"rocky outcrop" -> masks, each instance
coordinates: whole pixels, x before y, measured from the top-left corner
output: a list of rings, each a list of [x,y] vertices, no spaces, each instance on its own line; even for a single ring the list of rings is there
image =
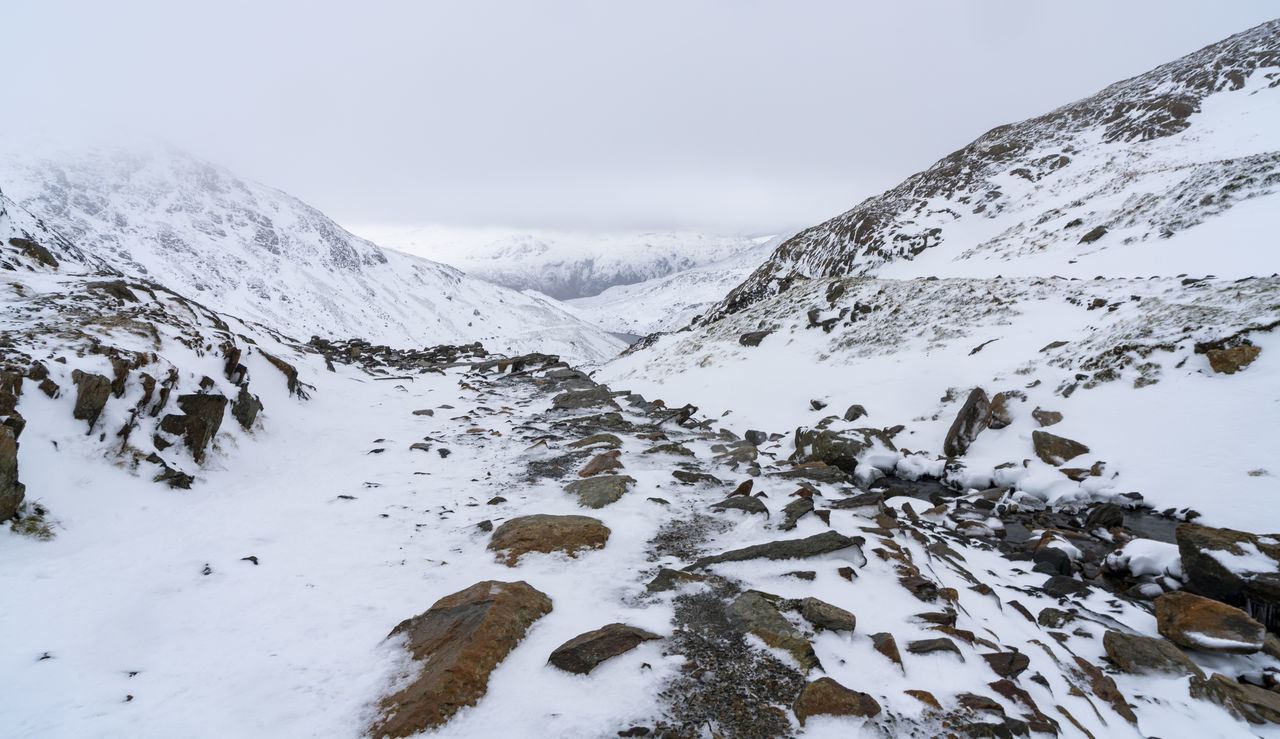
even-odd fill
[[[619,623],[613,623],[570,639],[552,652],[548,661],[557,668],[576,674],[587,674],[604,661],[629,651],[646,641],[661,639],[659,635],[631,626]]]
[[[837,551],[846,550],[860,562],[858,566],[865,563],[859,542],[834,531],[828,531],[801,539],[781,540],[734,550],[698,559],[689,569],[700,569],[716,563],[745,561],[753,559],[766,559],[777,560],[806,558]]]
[[[1221,706],[1237,717],[1253,724],[1280,724],[1280,693],[1238,682],[1220,674],[1216,673],[1206,680],[1192,677],[1189,693],[1194,697],[1210,701]]]
[[[13,428],[0,424],[0,521],[8,520],[16,514],[25,497],[25,486],[19,481],[17,452],[19,445]]]
[[[1205,651],[1248,654],[1261,650],[1266,632],[1263,625],[1249,617],[1244,611],[1229,605],[1187,592],[1175,591],[1159,596],[1154,602],[1159,633],[1179,645]]]
[[[982,388],[973,388],[949,429],[945,438],[943,451],[946,456],[953,457],[963,456],[980,432],[988,427],[992,416],[992,407],[987,395]]]
[[[591,517],[570,515],[564,516],[537,514],[512,519],[504,523],[494,531],[487,549],[497,553],[500,561],[513,568],[522,555],[532,552],[548,553],[561,552],[574,557],[578,551],[604,548],[611,531],[599,520]]]
[[[79,420],[86,420],[91,431],[103,411],[112,391],[111,380],[102,375],[87,373],[77,369],[72,371],[72,379],[77,388],[77,394],[73,410],[73,417]]]
[[[736,629],[756,635],[768,645],[788,652],[806,670],[820,666],[812,646],[800,631],[778,611],[774,604],[777,598],[755,591],[748,591],[739,596],[726,611],[730,622]]]
[[[1208,350],[1206,356],[1213,370],[1218,373],[1227,374],[1233,374],[1252,364],[1260,354],[1262,348],[1255,346],[1243,345],[1234,347]]]
[[[1126,672],[1138,674],[1152,672],[1177,676],[1196,675],[1203,678],[1203,672],[1179,648],[1168,640],[1110,630],[1104,635],[1103,645],[1109,659]]]
[[[377,716],[368,733],[372,736],[405,737],[443,725],[461,708],[473,705],[485,694],[490,674],[524,637],[530,625],[552,610],[551,600],[544,594],[523,582],[484,581],[441,599],[425,612],[401,623],[390,632],[389,639],[402,638],[419,669],[405,687],[380,702]]]
[[[619,459],[621,451],[616,449],[614,450],[605,452],[598,454],[591,459],[578,473],[579,477],[585,478],[625,467]]]
[[[263,409],[263,405],[257,396],[249,393],[247,387],[242,386],[239,390],[237,397],[231,408],[231,414],[242,427],[247,430],[252,428],[259,412]]]
[[[824,677],[805,685],[793,706],[793,711],[802,727],[807,719],[816,715],[872,717],[880,713],[882,706],[868,694],[848,689],[830,677]]]
[[[203,463],[207,447],[220,428],[227,404],[227,398],[221,395],[211,394],[190,394],[179,396],[177,403],[183,414],[168,414],[161,420],[159,427],[161,431],[181,438],[197,463]],[[169,445],[167,440],[157,434],[155,441],[157,448],[162,450]]]

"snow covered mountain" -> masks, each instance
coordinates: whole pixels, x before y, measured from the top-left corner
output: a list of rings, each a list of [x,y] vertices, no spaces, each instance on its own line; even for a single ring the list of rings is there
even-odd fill
[[[752,253],[770,237],[719,235],[694,232],[654,233],[595,233],[564,231],[523,232],[506,229],[490,229],[366,227],[358,231],[385,246],[455,266],[469,274],[518,290],[532,289],[560,300],[594,296],[613,286],[634,284]]]
[[[564,301],[566,306],[582,318],[611,331],[642,336],[657,332],[669,332],[681,329],[717,303],[731,290],[751,274],[775,249],[784,237],[776,237],[724,260],[636,283],[610,287],[597,295]]]
[[[343,338],[359,336],[377,343],[412,346],[481,341],[493,351],[546,351],[589,363],[605,360],[623,347],[617,339],[561,310],[550,301],[486,283],[444,265],[390,251],[352,235],[317,210],[284,193],[240,178],[220,167],[171,149],[97,149],[47,158],[10,155],[0,169],[0,185],[10,197],[83,249],[129,276],[157,280],[220,311],[271,326],[302,339],[314,335]]]
[[[742,308],[774,292],[789,276],[992,277],[999,275],[1130,276],[1187,273],[1237,277],[1278,271],[1274,250],[1258,247],[1257,236],[1280,229],[1280,210],[1274,197],[1280,182],[1280,23],[1274,20],[1033,119],[998,127],[891,189],[826,222],[797,233],[711,313],[714,318]]]

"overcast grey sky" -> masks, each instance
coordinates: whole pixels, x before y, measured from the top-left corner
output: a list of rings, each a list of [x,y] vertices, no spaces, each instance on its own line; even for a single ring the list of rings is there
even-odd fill
[[[612,2],[360,1],[79,2],[0,0],[0,134],[13,138],[31,127],[70,141],[105,132],[155,135],[306,200],[345,223],[492,225],[571,228],[703,228],[742,232],[769,231],[818,223],[929,164],[995,125],[1036,115],[1280,14],[1276,2],[903,2],[708,0]]]

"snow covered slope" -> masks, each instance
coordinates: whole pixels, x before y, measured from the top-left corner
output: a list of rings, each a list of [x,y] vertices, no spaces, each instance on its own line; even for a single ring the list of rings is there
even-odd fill
[[[361,234],[388,247],[455,266],[472,275],[518,290],[532,289],[560,300],[596,295],[608,288],[651,280],[752,252],[769,237],[721,235],[692,232],[656,233],[594,233],[563,231],[524,232],[507,229],[469,229],[438,227],[404,228],[371,226],[357,229]]]
[[[586,320],[612,331],[643,336],[656,332],[669,332],[681,329],[716,303],[728,292],[753,272],[773,251],[783,238],[776,237],[725,260],[633,284],[610,287],[597,295],[565,301],[570,310]]]
[[[358,336],[380,343],[414,346],[481,341],[492,351],[545,351],[588,362],[602,361],[623,348],[620,341],[568,314],[550,302],[486,283],[440,264],[390,251],[350,234],[320,212],[282,192],[238,178],[224,169],[174,150],[101,149],[49,157],[9,156],[0,170],[0,188],[79,247],[130,276],[157,280],[218,310],[267,325],[303,340],[312,334],[340,338]]]
[[[787,275],[908,277],[921,276],[991,277],[1002,275],[1120,276],[1198,274],[1237,277],[1280,272],[1280,253],[1258,241],[1280,227],[1280,23],[1274,20],[1034,119],[996,128],[885,193],[868,199],[844,214],[797,234],[717,307],[715,317],[741,308],[773,292]]]

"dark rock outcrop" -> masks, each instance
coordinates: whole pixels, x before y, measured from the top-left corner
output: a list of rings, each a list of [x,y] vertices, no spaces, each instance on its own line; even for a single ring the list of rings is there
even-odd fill
[[[16,514],[25,497],[25,486],[19,481],[17,452],[19,446],[14,430],[8,426],[0,425],[0,521],[8,520]]]
[[[1042,461],[1055,466],[1060,466],[1067,461],[1090,451],[1088,447],[1076,441],[1042,431],[1037,430],[1032,433],[1034,449],[1036,454]]]
[[[72,372],[72,379],[77,388],[77,395],[73,410],[73,417],[79,420],[86,420],[91,430],[103,411],[112,391],[111,380],[100,374],[87,373],[77,369]]]
[[[163,432],[181,437],[197,463],[203,462],[208,444],[213,439],[220,427],[228,401],[225,396],[214,394],[186,394],[178,397],[177,404],[184,414],[168,414],[161,420],[159,427]],[[168,445],[157,435],[157,447],[163,448]]]
[[[800,539],[782,540],[746,547],[699,559],[688,569],[700,569],[715,563],[744,561],[755,559],[783,560],[788,559],[801,559],[847,549],[859,560],[858,567],[865,563],[859,542],[834,531],[827,531],[822,533]]]

